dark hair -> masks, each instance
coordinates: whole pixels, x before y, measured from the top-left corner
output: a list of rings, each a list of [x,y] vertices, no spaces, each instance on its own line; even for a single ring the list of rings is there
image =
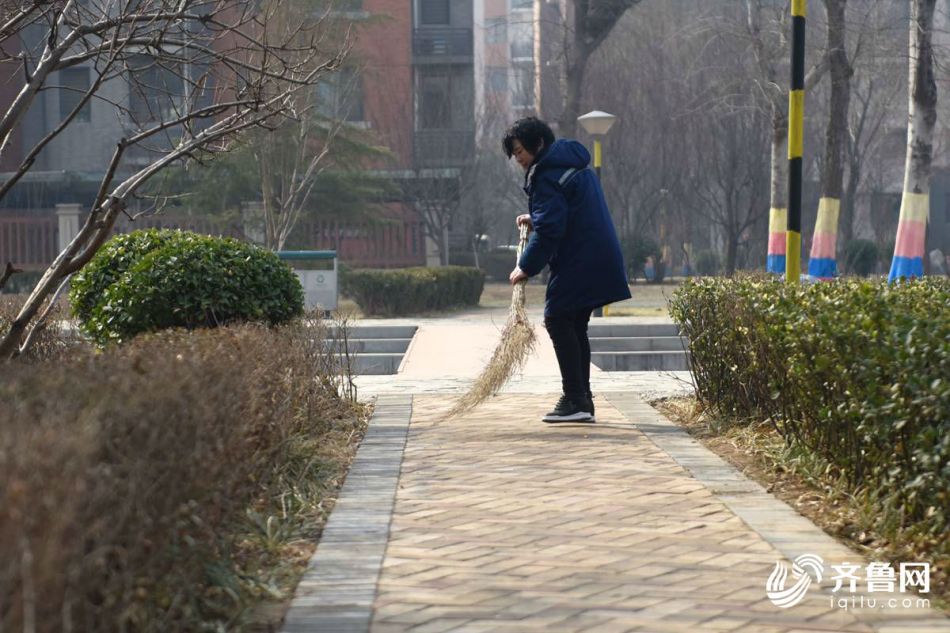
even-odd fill
[[[518,120],[507,129],[502,142],[504,151],[507,157],[511,158],[514,150],[513,145],[514,141],[518,140],[525,150],[534,155],[538,154],[543,147],[549,147],[556,140],[553,132],[547,123],[535,117],[527,117]]]

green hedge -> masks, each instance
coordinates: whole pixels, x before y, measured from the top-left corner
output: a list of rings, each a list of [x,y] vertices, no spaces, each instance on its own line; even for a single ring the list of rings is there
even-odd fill
[[[386,270],[366,269],[349,271],[342,278],[342,292],[355,300],[364,314],[368,316],[404,316],[456,307],[477,306],[484,286],[485,274],[478,269],[454,266],[436,268],[410,268]]]
[[[671,302],[671,313],[688,339],[698,397],[707,405],[743,419],[770,419],[788,442],[824,459],[852,484],[863,487],[883,508],[881,520],[883,529],[900,529],[912,524],[932,539],[950,528],[950,281],[940,277],[893,285],[880,282],[852,280],[793,287],[778,279],[744,278],[692,280],[683,285]]]
[[[211,327],[232,322],[255,321],[279,325],[303,313],[303,292],[297,277],[274,253],[240,241],[169,230],[147,230],[114,237],[73,279],[70,300],[82,330],[100,343],[126,340],[140,333],[174,327]]]
[[[516,251],[498,250],[479,254],[479,266],[485,273],[488,280],[507,283],[511,272],[516,264]],[[451,254],[450,263],[454,265],[475,267],[475,256],[470,252],[460,252]]]

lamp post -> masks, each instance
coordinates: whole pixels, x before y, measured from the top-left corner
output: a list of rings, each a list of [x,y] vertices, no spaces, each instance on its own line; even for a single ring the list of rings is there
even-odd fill
[[[577,120],[585,131],[593,137],[594,149],[594,168],[599,182],[601,179],[602,155],[602,140],[617,119],[616,116],[599,110],[595,110],[581,116]],[[598,308],[593,312],[593,316],[600,317],[604,315],[604,308]]]

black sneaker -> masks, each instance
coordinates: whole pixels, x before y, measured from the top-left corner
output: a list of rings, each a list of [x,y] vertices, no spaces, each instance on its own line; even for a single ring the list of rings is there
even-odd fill
[[[555,409],[542,417],[542,421],[547,423],[570,422],[593,422],[594,420],[592,413],[586,409],[590,408],[587,402],[583,401],[579,403],[565,395],[562,395],[555,407]]]
[[[595,421],[595,411],[592,393],[588,393],[586,403],[589,409],[591,416],[591,421]]]

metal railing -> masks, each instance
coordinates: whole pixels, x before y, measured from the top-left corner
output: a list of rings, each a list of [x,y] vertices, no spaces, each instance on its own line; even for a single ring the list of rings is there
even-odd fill
[[[417,57],[473,57],[473,42],[472,29],[462,28],[423,28],[413,30],[413,54]]]

